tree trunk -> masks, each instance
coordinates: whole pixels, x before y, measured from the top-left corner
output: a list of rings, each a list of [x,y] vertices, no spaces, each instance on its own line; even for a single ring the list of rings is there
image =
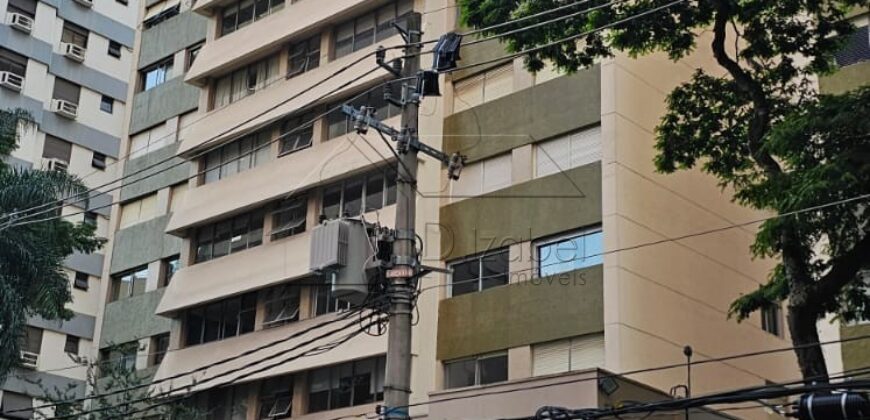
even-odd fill
[[[819,343],[819,336],[816,325],[818,317],[815,311],[789,304],[788,309],[788,325],[801,373],[806,384],[815,383],[825,383],[829,381],[827,368],[822,349]]]

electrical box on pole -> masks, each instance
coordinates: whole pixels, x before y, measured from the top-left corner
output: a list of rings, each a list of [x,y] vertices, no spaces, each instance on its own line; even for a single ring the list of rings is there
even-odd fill
[[[369,292],[369,279],[379,274],[379,265],[375,255],[375,246],[370,235],[369,229],[363,221],[352,219],[338,219],[326,221],[314,228],[311,235],[310,260],[310,271],[317,273],[321,273],[330,283],[334,296],[353,304],[358,305],[364,302]]]

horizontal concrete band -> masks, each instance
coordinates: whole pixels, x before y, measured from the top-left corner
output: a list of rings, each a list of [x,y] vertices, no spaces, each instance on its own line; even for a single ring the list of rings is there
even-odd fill
[[[142,32],[140,45],[138,67],[142,69],[179,51],[205,40],[208,19],[191,11],[185,11],[157,25]]]
[[[56,395],[57,391],[64,392],[71,392],[73,397],[80,397],[84,396],[85,388],[85,381],[74,379],[46,372],[39,372],[20,368],[16,368],[14,374],[8,375],[5,382],[0,385],[1,390],[27,395],[36,398],[44,398]]]
[[[29,169],[33,167],[32,163],[26,160],[20,159],[13,156],[7,156],[2,159],[2,161],[14,168]]]
[[[200,89],[184,82],[183,77],[179,76],[165,82],[158,86],[146,91],[136,93],[131,102],[132,109],[130,123],[130,133],[134,134],[162,123],[171,118],[197,109],[199,105]]]
[[[104,255],[99,253],[86,254],[76,251],[74,253],[68,256],[64,262],[64,266],[78,272],[82,272],[95,277],[100,277],[104,260]]]
[[[169,215],[164,215],[117,231],[113,240],[112,255],[110,272],[114,274],[151,263],[167,257],[179,254],[183,243],[180,238],[163,233],[169,220]]]
[[[57,9],[57,15],[63,19],[74,23],[111,40],[118,42],[130,48],[133,47],[135,36],[135,29],[109,17],[99,13],[91,9],[81,7],[68,0],[40,0]]]
[[[63,56],[55,53],[51,44],[16,31],[7,25],[0,25],[0,45],[24,56],[47,65],[50,73],[73,82],[101,94],[109,96],[116,100],[126,103],[127,83],[80,63],[75,63]]]
[[[83,338],[90,340],[93,339],[96,317],[79,313],[74,313],[70,320],[47,320],[39,316],[35,316],[28,318],[27,323],[29,325],[47,330]]]
[[[171,327],[171,319],[154,314],[156,308],[166,289],[164,288],[140,295],[111,302],[107,304],[103,320],[99,346],[102,348],[150,337],[159,334],[169,332]]]
[[[75,121],[60,117],[51,112],[44,110],[42,102],[27,96],[10,92],[5,89],[0,89],[0,102],[7,108],[21,108],[29,111],[41,130],[46,133],[63,139],[78,145],[104,154],[115,159],[119,156],[120,138]]]

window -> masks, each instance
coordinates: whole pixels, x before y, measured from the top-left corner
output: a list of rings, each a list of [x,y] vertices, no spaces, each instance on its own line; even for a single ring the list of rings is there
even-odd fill
[[[134,372],[136,369],[136,361],[139,348],[138,342],[133,341],[109,347],[111,348],[101,350],[101,372],[102,376],[107,376],[111,371],[126,372]]]
[[[149,366],[155,366],[160,364],[164,358],[169,348],[169,344],[170,338],[169,333],[164,333],[152,337],[151,340]]]
[[[311,289],[312,293],[311,302],[313,302],[313,306],[312,311],[314,316],[318,316],[339,311],[349,310],[351,306],[349,302],[344,301],[334,297],[332,290],[331,283],[326,279],[321,286],[314,287]]]
[[[508,284],[509,276],[509,253],[507,249],[489,252],[457,263],[452,263],[449,268],[453,269],[451,295],[456,296],[479,291],[494,287]]]
[[[338,58],[374,44],[397,34],[397,29],[393,26],[393,22],[401,21],[413,11],[413,0],[401,0],[389,3],[377,10],[340,24],[335,31],[335,57]]]
[[[309,373],[308,411],[311,413],[371,403],[383,399],[383,390],[385,370],[385,357],[376,357],[314,370]]]
[[[74,283],[74,288],[87,291],[89,287],[89,276],[87,273],[79,272],[75,272]]]
[[[78,355],[80,341],[79,337],[74,336],[70,335],[66,335],[66,338],[64,348],[64,352],[70,354],[74,355]]]
[[[775,303],[770,303],[764,306],[761,311],[761,315],[762,329],[771,334],[777,336],[782,336],[782,310],[779,302]]]
[[[92,161],[92,167],[100,170],[104,170],[107,166],[106,159],[108,158],[105,154],[98,152],[93,152]]]
[[[866,26],[858,28],[851,34],[845,42],[842,49],[835,54],[835,59],[838,66],[843,67],[858,63],[863,61],[870,60],[870,27]]]
[[[9,72],[22,77],[26,77],[27,58],[9,50],[0,47],[0,72]]]
[[[278,63],[279,65],[278,54],[267,58],[236,70],[217,79],[214,86],[214,107],[219,108],[235,102],[264,88],[278,75]]]
[[[198,263],[207,261],[257,246],[262,244],[264,215],[262,209],[228,219],[199,228],[195,237],[196,261]]]
[[[306,196],[296,197],[283,200],[278,204],[278,208],[273,213],[273,225],[271,233],[273,239],[277,239],[294,235],[304,232],[306,228],[308,201]]]
[[[12,13],[16,13],[24,15],[30,17],[31,19],[35,19],[37,4],[37,0],[9,0],[7,8],[7,12]]]
[[[323,191],[323,196],[321,214],[329,219],[335,219],[341,215],[348,216],[357,216],[363,213],[377,210],[396,203],[396,188],[395,173],[385,175],[379,172],[372,172],[363,176],[358,176],[326,187]]]
[[[454,107],[453,112],[457,113],[507,95],[514,91],[514,81],[513,64],[509,63],[454,82]]]
[[[206,184],[217,181],[258,166],[270,160],[271,156],[271,129],[258,132],[227,144],[206,154],[204,158],[204,168],[203,183]]]
[[[289,51],[288,77],[295,76],[316,68],[320,65],[320,53],[321,35],[319,34],[305,40],[291,45]]]
[[[112,276],[112,280],[111,301],[127,298],[143,294],[145,291],[148,274],[148,270],[147,266],[143,266],[136,269]]]
[[[447,389],[478,385],[484,385],[508,380],[507,379],[507,367],[508,357],[506,353],[498,353],[500,354],[489,355],[449,362],[445,362],[445,381]]]
[[[510,152],[499,156],[489,158],[469,164],[463,168],[462,177],[458,180],[451,183],[451,202],[456,202],[466,198],[472,197],[491,192],[511,186],[512,166],[512,157]]]
[[[185,320],[185,344],[188,346],[220,340],[248,333],[254,331],[257,300],[256,293],[249,293],[244,295],[227,299],[192,309],[187,312]]]
[[[73,44],[81,48],[86,49],[87,47],[89,32],[85,29],[68,21],[64,21],[61,39],[61,43],[66,43]]]
[[[113,113],[114,99],[108,96],[104,95],[102,95],[100,105],[100,110],[109,114]]]
[[[313,126],[315,118],[314,114],[309,113],[304,115],[288,118],[282,123],[280,132],[281,137],[279,153],[279,157],[285,155],[310,147],[312,143],[313,135]]]
[[[80,92],[81,89],[79,85],[73,83],[55,76],[54,82],[53,99],[60,99],[75,104],[79,104]]]
[[[603,234],[599,226],[591,229],[550,240],[537,246],[538,277],[544,277],[559,274],[603,263],[602,247],[603,243]]]
[[[108,48],[107,50],[107,54],[113,57],[117,58],[121,58],[121,51],[122,45],[118,42],[111,40],[109,40]]]
[[[3,416],[14,419],[29,419],[33,418],[34,414],[32,410],[33,404],[32,397],[26,395],[4,390],[2,393],[2,403],[0,412]]]
[[[532,345],[532,366],[533,376],[547,375],[594,368],[604,366],[604,334],[598,333],[569,338],[545,343],[540,343]]]
[[[542,142],[535,145],[535,177],[542,177],[598,161],[602,159],[601,132],[601,126],[596,127]]]
[[[156,217],[157,207],[157,194],[154,193],[126,203],[121,204],[121,216],[119,226],[122,229],[133,225]]]
[[[284,376],[265,379],[261,384],[258,398],[259,414],[257,419],[283,419],[292,417],[292,405],[294,382],[293,376]]]
[[[41,353],[41,349],[43,334],[43,330],[39,328],[27,325],[24,329],[24,334],[21,338],[20,349],[24,352],[32,353],[37,355]]]
[[[269,328],[283,325],[291,322],[298,321],[299,317],[300,297],[300,288],[292,284],[286,284],[271,288],[263,292],[264,308],[265,313],[263,324],[264,328]]]
[[[86,211],[83,216],[83,223],[90,226],[97,227],[98,221],[98,215],[95,213],[90,211]]]
[[[142,90],[145,91],[149,90],[167,81],[172,71],[173,65],[173,58],[171,57],[163,61],[152,65],[140,71],[142,82]]]
[[[179,14],[180,10],[180,4],[175,4],[175,5],[164,10],[148,18],[143,21],[143,27],[147,29],[151,28]]]
[[[64,162],[69,162],[71,158],[72,147],[71,143],[56,137],[46,134],[43,149],[43,157],[47,159],[58,159]]]
[[[200,52],[202,48],[202,44],[199,44],[192,47],[188,48],[187,53],[187,59],[186,66],[185,70],[189,70],[194,63]]]
[[[169,285],[172,278],[175,274],[180,268],[180,255],[175,255],[177,256],[170,257],[163,260],[162,264],[163,270],[162,283],[161,287],[165,287]]]
[[[221,35],[227,35],[249,24],[254,21],[283,8],[285,0],[242,0],[242,1],[232,4],[224,8],[221,13]]]
[[[366,106],[375,108],[375,117],[381,120],[384,120],[401,115],[401,108],[387,102],[384,98],[384,87],[379,87],[351,101],[348,105],[358,109],[362,106]],[[350,117],[345,115],[339,108],[326,116],[327,124],[327,139],[332,139],[352,131],[354,124]],[[331,109],[339,104],[335,104],[328,109]]]

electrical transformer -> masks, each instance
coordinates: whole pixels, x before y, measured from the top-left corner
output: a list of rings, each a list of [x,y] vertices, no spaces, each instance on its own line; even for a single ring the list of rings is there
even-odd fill
[[[328,220],[313,229],[311,236],[310,259],[310,271],[323,275],[331,284],[332,292],[336,297],[355,305],[362,304],[369,292],[369,279],[377,273],[378,265],[375,259],[374,245],[365,224],[359,220],[347,219]]]

